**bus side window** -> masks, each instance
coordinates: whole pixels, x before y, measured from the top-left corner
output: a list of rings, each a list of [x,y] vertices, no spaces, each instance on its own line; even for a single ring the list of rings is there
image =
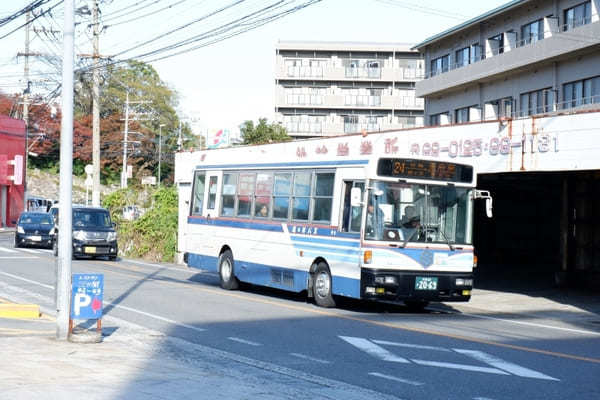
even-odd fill
[[[205,172],[196,172],[194,179],[194,185],[193,189],[191,211],[191,215],[202,215],[203,207],[203,202],[205,190]]]

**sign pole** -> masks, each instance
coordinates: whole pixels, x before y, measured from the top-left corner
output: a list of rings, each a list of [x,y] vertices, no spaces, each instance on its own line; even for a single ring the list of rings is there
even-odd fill
[[[59,211],[58,251],[57,266],[56,289],[57,326],[56,335],[57,340],[67,340],[69,329],[69,306],[71,283],[72,233],[72,163],[73,141],[73,100],[74,78],[74,0],[65,0],[64,13],[63,48],[62,93],[62,112],[60,146],[60,178]]]

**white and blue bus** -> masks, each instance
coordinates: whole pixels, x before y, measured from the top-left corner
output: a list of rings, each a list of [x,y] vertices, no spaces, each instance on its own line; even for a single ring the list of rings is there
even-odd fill
[[[240,282],[298,292],[306,291],[320,307],[334,307],[336,295],[364,299],[403,302],[412,307],[420,308],[432,301],[469,301],[473,284],[474,250],[472,245],[473,201],[479,197],[489,198],[489,193],[476,190],[476,176],[472,166],[429,159],[367,154],[352,159],[347,148],[333,157],[327,157],[326,139],[314,143],[319,157],[307,159],[307,147],[311,142],[297,144],[253,146],[234,149],[212,150],[188,155],[188,167],[194,164],[181,228],[180,237],[184,260],[189,266],[218,273],[223,289],[237,289]],[[295,157],[287,155],[291,146],[296,146]],[[491,198],[487,207],[491,214]]]

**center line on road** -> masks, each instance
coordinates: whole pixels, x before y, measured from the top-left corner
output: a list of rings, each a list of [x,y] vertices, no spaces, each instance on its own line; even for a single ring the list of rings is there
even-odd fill
[[[235,337],[228,337],[229,340],[253,346],[262,346],[262,344],[254,342],[239,338]]]
[[[103,302],[116,308],[124,309],[124,310],[136,313],[158,320],[172,324],[178,326],[185,327],[185,328],[204,333],[205,329],[196,327],[194,326],[179,322],[153,314],[132,308],[121,305],[108,302]]]
[[[320,359],[309,356],[299,353],[290,353],[290,355],[307,360],[312,361],[323,364],[330,364],[330,361]]]
[[[367,374],[373,376],[374,376],[394,381],[411,385],[415,386],[419,386],[424,384],[424,383],[416,381],[409,380],[392,376],[379,373],[375,372],[371,372]]]

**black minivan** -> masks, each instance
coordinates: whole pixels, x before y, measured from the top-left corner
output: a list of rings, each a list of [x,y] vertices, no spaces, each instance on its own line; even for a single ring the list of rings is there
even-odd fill
[[[112,260],[116,260],[118,253],[117,234],[115,230],[115,225],[111,221],[109,211],[101,207],[73,206],[73,211],[72,228],[73,232],[72,241],[74,258],[86,256],[92,257],[107,257]],[[58,213],[55,220],[56,222],[56,232],[53,244],[54,254],[58,256]]]

